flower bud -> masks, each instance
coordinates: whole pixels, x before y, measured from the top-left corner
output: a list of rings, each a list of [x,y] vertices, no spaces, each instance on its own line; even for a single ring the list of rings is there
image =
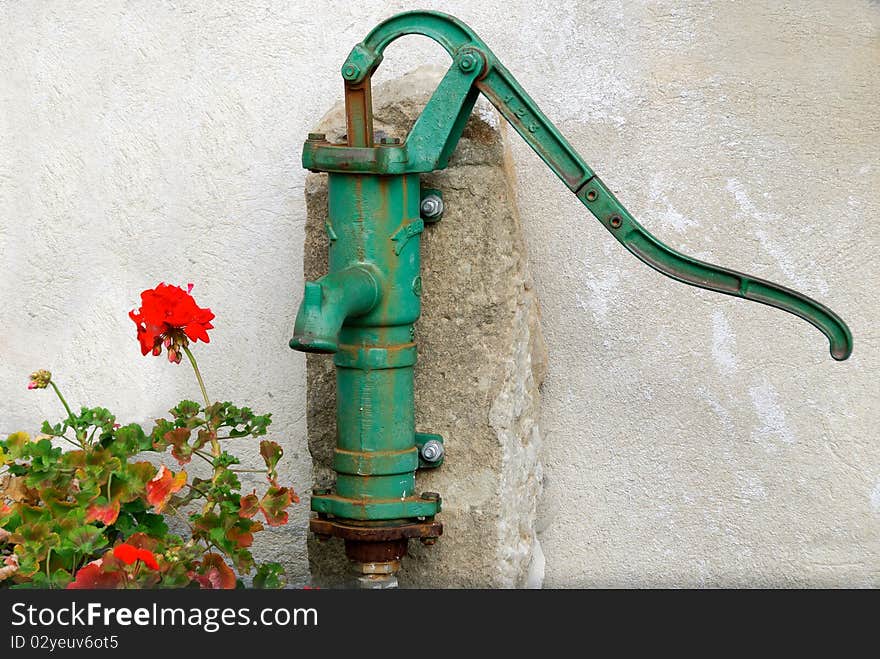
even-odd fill
[[[166,349],[171,347],[172,343],[172,339],[170,335],[165,337],[163,344]]]
[[[46,388],[51,380],[51,374],[48,370],[42,369],[35,372],[30,375],[30,381],[28,385],[28,389],[42,389]]]
[[[156,343],[152,349],[152,355],[154,356],[158,356],[160,355],[162,351],[162,347],[160,343]]]
[[[167,352],[167,357],[169,362],[171,363],[175,363],[178,361],[177,358],[178,353],[173,348],[169,348]]]

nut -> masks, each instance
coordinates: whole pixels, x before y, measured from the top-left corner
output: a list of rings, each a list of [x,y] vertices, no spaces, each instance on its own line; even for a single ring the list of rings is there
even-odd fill
[[[480,58],[475,52],[465,52],[461,54],[458,64],[461,70],[466,73],[473,71],[480,63]]]
[[[357,79],[360,73],[359,67],[352,63],[348,63],[343,66],[342,73],[343,77],[347,80],[352,81]]]
[[[437,218],[443,213],[444,207],[443,200],[439,195],[433,194],[429,194],[421,201],[420,208],[420,212],[423,218],[428,219]]]
[[[444,456],[444,448],[442,443],[435,439],[433,439],[426,442],[421,449],[421,457],[428,462],[437,462]]]

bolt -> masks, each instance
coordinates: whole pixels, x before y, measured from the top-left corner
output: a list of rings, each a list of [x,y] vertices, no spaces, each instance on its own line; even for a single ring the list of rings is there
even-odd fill
[[[615,215],[611,217],[609,222],[612,228],[619,228],[622,224],[622,220],[619,216]]]
[[[444,206],[442,198],[438,195],[434,194],[429,194],[421,201],[420,208],[420,212],[423,218],[428,219],[438,218],[443,212]]]
[[[346,63],[342,70],[342,74],[345,79],[351,81],[356,80],[360,73],[360,69],[355,64],[351,63]]]
[[[439,493],[435,492],[422,492],[420,499],[428,501],[439,501],[440,497]]]
[[[480,63],[480,58],[475,52],[465,52],[460,56],[458,64],[461,70],[466,73],[473,71]]]
[[[327,487],[315,486],[312,490],[312,496],[324,496],[330,494],[331,490]]]
[[[596,190],[589,190],[586,196],[587,200],[592,202],[596,200],[598,196],[598,194]]]
[[[326,137],[325,133],[308,133],[308,141],[325,141]]]
[[[421,449],[421,457],[428,462],[436,462],[440,460],[444,453],[443,444],[435,439],[433,439],[426,442]]]
[[[382,137],[380,140],[380,144],[387,145],[391,145],[400,144],[401,140],[397,137]]]

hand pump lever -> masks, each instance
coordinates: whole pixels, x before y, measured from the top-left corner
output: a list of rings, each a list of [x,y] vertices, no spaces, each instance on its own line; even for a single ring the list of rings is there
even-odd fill
[[[440,497],[433,492],[415,496],[415,469],[439,466],[443,458],[442,437],[415,432],[412,371],[416,356],[412,325],[420,315],[419,236],[430,217],[422,208],[418,174],[445,168],[480,92],[485,96],[594,216],[632,254],[662,274],[691,285],[769,305],[804,318],[827,337],[834,360],[846,360],[853,350],[850,329],[834,312],[805,295],[771,282],[694,259],[671,249],[640,225],[551,123],[490,50],[464,23],[450,16],[429,10],[401,13],[379,24],[354,48],[341,69],[345,84],[347,144],[329,144],[321,134],[311,134],[303,149],[303,167],[328,173],[329,205],[330,274],[307,284],[290,345],[300,351],[336,353],[338,444],[333,461],[337,477],[335,490],[315,490],[311,527],[318,535],[344,537],[348,556],[362,567],[365,581],[381,582],[394,577],[410,537],[431,543],[443,530],[435,516],[440,510]],[[370,80],[390,42],[410,33],[434,38],[454,61],[404,142],[374,143]]]

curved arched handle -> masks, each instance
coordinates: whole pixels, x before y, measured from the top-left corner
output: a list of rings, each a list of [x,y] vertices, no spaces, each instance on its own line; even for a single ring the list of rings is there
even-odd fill
[[[853,343],[851,333],[844,321],[828,308],[803,294],[768,281],[694,259],[671,249],[637,222],[554,126],[491,51],[464,23],[443,13],[430,11],[413,11],[399,14],[378,25],[351,53],[342,68],[349,121],[349,146],[372,146],[372,127],[369,86],[370,77],[382,59],[384,49],[394,40],[407,34],[420,34],[434,39],[453,57],[454,63],[407,139],[411,171],[428,171],[445,166],[445,160],[458,138],[475,99],[475,89],[484,94],[531,147],[619,242],[643,262],[664,275],[690,285],[766,304],[799,316],[821,330],[829,340],[831,356],[836,360],[845,360],[851,355]],[[424,134],[441,135],[442,139],[427,139]]]
[[[680,253],[665,245],[638,223],[597,176],[593,176],[577,193],[578,197],[619,242],[643,262],[664,275],[687,284],[772,306],[796,315],[817,327],[829,339],[831,356],[838,361],[846,360],[851,355],[853,343],[850,330],[841,318],[825,306],[801,293],[766,280],[698,260]]]

